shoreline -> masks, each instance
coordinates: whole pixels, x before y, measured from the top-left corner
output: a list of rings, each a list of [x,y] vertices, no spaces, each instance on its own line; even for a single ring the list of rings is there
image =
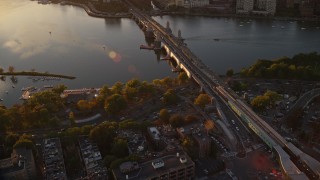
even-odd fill
[[[6,72],[0,73],[0,76],[37,76],[50,77],[54,77],[68,79],[76,79],[76,77],[63,75],[55,74],[46,73],[32,72],[28,72],[24,71],[26,72]]]
[[[320,17],[314,18],[292,17],[269,16],[252,16],[248,15],[230,14],[206,14],[196,13],[174,12],[153,12],[155,13],[149,12],[151,13],[147,13],[151,16],[163,16],[168,15],[189,16],[209,17],[216,18],[236,18],[243,19],[241,18],[248,19],[262,19],[267,20],[286,21],[299,21],[316,22],[320,22]],[[112,14],[95,9],[91,3],[90,4],[90,1],[88,5],[74,2],[66,1],[65,0],[58,3],[61,5],[69,5],[76,6],[82,8],[86,11],[89,16],[100,18],[130,18],[131,14],[129,13],[125,13],[125,12],[117,14]]]

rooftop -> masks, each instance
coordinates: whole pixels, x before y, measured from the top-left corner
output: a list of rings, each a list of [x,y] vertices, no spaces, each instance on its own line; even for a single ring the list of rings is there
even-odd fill
[[[126,175],[127,175],[129,179],[134,180],[143,179],[147,179],[151,177],[159,176],[166,172],[170,172],[182,168],[194,167],[194,163],[188,155],[183,152],[178,152],[180,153],[167,155],[160,157],[158,157],[155,159],[150,160],[146,162],[142,163],[139,164],[139,168],[131,172],[127,173],[123,173],[118,169],[113,170],[113,174],[115,175],[117,180],[122,180],[126,179]]]

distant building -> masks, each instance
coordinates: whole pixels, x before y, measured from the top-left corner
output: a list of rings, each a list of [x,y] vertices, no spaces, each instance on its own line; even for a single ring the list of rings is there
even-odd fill
[[[236,11],[237,14],[248,14],[253,13],[251,14],[268,15],[274,15],[276,11],[276,0],[237,0]]]
[[[138,164],[137,162],[128,162],[122,163],[118,169],[114,169],[112,172],[115,180],[124,180],[128,179],[133,180],[158,180],[162,179],[175,180],[189,180],[194,179],[195,175],[195,164],[187,154],[183,152],[179,152],[181,153],[167,155]]]
[[[178,6],[184,7],[187,8],[202,7],[209,5],[209,0],[175,0],[175,5]]]
[[[18,149],[14,149],[12,153],[10,158],[0,160],[0,179],[3,180],[21,179],[28,180],[32,180],[37,178],[36,175],[36,166],[34,160],[33,154],[31,149],[21,148],[16,148]]]

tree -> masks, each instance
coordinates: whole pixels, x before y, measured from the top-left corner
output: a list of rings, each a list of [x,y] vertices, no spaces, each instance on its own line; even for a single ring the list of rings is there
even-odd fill
[[[131,100],[138,95],[138,89],[135,87],[126,86],[125,89],[124,87],[122,92],[123,96],[127,99],[125,100],[129,101]]]
[[[232,69],[228,69],[226,73],[226,76],[231,77],[234,75],[234,70]]]
[[[99,91],[99,93],[97,99],[100,104],[104,104],[103,103],[108,96],[112,95],[112,91],[110,89],[107,85],[104,85]]]
[[[205,128],[207,130],[207,134],[211,129],[212,131],[215,126],[213,121],[211,120],[206,120],[204,124]]]
[[[167,109],[161,109],[159,115],[159,117],[163,122],[168,123],[169,123],[170,114],[169,113]]]
[[[107,166],[105,167],[110,167],[111,163],[117,159],[117,157],[113,155],[106,155],[103,160],[105,165]]]
[[[167,105],[175,104],[179,101],[179,97],[178,96],[173,89],[169,89],[164,93],[163,98],[163,102]]]
[[[268,96],[270,100],[270,103],[274,105],[276,101],[278,101],[282,99],[282,96],[278,94],[278,93],[273,91],[267,90],[268,91],[264,93],[264,96]]]
[[[162,85],[168,88],[172,86],[172,84],[173,80],[169,77],[166,77],[161,80],[160,81]]]
[[[200,106],[202,108],[206,107],[204,106],[210,103],[211,101],[211,97],[209,95],[205,94],[201,94],[195,99],[194,104]]]
[[[171,126],[175,128],[180,127],[184,124],[184,118],[179,114],[175,114],[171,116],[169,120]]]
[[[104,108],[105,108],[106,111],[111,114],[117,114],[121,111],[125,109],[127,107],[127,103],[123,97],[123,96],[119,94],[115,94],[111,96],[106,99]]]
[[[31,136],[29,135],[25,135],[25,134],[21,136],[20,136],[19,140],[17,140],[13,146],[13,148],[18,148],[23,147],[29,149],[33,149],[34,147],[34,145],[31,139]]]
[[[71,111],[70,111],[69,116],[70,123],[73,125],[77,122],[75,122],[74,113]]]
[[[126,88],[127,87],[137,88],[141,86],[141,82],[137,79],[133,79],[129,80],[126,84]]]
[[[178,77],[179,82],[180,84],[185,83],[188,79],[188,74],[187,76],[186,72],[181,72]]]
[[[89,137],[92,141],[96,142],[102,154],[108,154],[108,153],[112,147],[112,145],[116,136],[116,123],[108,122],[110,121],[105,121],[92,129],[90,132]]]
[[[192,115],[188,115],[185,117],[185,121],[187,124],[197,121],[198,119],[196,116]]]
[[[119,82],[116,82],[111,88],[112,93],[117,94],[121,94],[123,87],[124,86],[123,83]]]
[[[61,84],[62,85],[58,85],[51,89],[53,90],[50,90],[59,95],[63,93],[65,89],[66,91],[67,87],[66,86]]]
[[[251,102],[252,107],[256,110],[258,111],[262,111],[266,109],[266,108],[270,103],[270,97],[268,96],[256,96]]]
[[[13,66],[9,66],[8,69],[9,72],[12,73],[14,72],[15,68]]]
[[[77,104],[77,108],[81,111],[85,111],[84,112],[91,110],[90,109],[89,103],[85,100],[79,100]]]
[[[116,139],[113,145],[111,152],[112,154],[119,158],[127,156],[129,154],[128,151],[128,145],[126,140],[119,138],[117,139]]]

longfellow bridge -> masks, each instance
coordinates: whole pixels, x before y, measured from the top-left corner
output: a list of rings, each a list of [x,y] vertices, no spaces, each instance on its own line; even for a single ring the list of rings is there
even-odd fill
[[[164,27],[147,15],[132,6],[130,10],[132,17],[145,32],[146,36],[151,36],[155,38],[154,43],[154,48],[159,48],[163,47],[171,58],[177,62],[177,66],[186,72],[189,78],[193,78],[206,93],[213,97],[220,96],[227,104],[240,118],[244,122],[250,127],[252,131],[256,133],[273,151],[276,155],[283,172],[287,179],[320,179],[320,163],[316,160],[302,151],[290,142],[288,142],[277,132],[255,113],[251,109],[250,107],[240,100],[240,99],[222,80],[195,55],[191,52],[187,46],[183,43],[180,32],[179,33],[178,37],[173,35],[169,26]]]

